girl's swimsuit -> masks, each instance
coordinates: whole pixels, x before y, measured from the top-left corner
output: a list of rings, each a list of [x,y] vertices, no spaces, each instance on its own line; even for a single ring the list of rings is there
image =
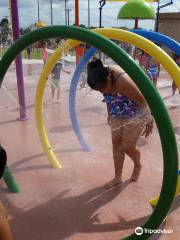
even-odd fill
[[[147,71],[152,78],[157,77],[158,77],[158,73],[159,69],[157,65],[151,65],[148,69]]]
[[[144,68],[146,68],[147,60],[147,59],[146,55],[143,55],[139,56],[139,64]]]
[[[126,96],[125,96],[118,93],[114,96],[110,94],[104,94],[104,97],[103,102],[106,102],[109,112],[112,117],[119,117],[124,119],[125,118],[133,118],[141,115],[142,113],[139,108],[137,104]],[[125,72],[122,72],[112,81],[116,82],[119,77],[123,74],[125,74]]]
[[[104,99],[103,101],[107,103],[108,108],[109,112],[110,113],[112,117],[129,118],[133,118],[141,115],[141,112],[136,103],[131,100],[127,97],[118,93],[116,96],[113,96],[109,94],[104,94]]]
[[[143,110],[141,110],[135,102],[131,100],[126,96],[125,96],[118,93],[114,96],[110,94],[104,94],[104,100],[102,101],[106,102],[109,113],[111,115],[110,122],[109,122],[111,130],[112,136],[112,141],[115,142],[121,143],[118,147],[119,150],[119,147],[126,149],[136,146],[137,141],[141,134],[146,122],[146,120],[143,116]],[[118,75],[118,77],[114,79],[114,83],[119,77],[122,73]]]
[[[59,86],[60,84],[60,76],[63,66],[64,65],[60,62],[57,62],[55,66],[52,71],[52,85],[57,88],[61,87]]]
[[[179,58],[175,61],[176,63],[180,68],[180,58]]]
[[[43,51],[43,60],[47,61],[48,59],[48,52],[46,47]]]

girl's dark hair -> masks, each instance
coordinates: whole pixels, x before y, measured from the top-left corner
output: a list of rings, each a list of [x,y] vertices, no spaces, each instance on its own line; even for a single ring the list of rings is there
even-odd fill
[[[1,178],[4,172],[5,166],[6,166],[7,158],[6,152],[4,148],[0,145],[0,178]]]
[[[89,71],[102,67],[103,67],[102,61],[101,60],[94,57],[93,57],[92,61],[88,63],[87,68],[88,72]]]
[[[95,59],[88,63],[87,68],[88,77],[87,78],[87,82],[90,87],[95,90],[97,90],[105,88],[107,85],[107,78],[110,72],[108,67],[104,67],[100,59]]]

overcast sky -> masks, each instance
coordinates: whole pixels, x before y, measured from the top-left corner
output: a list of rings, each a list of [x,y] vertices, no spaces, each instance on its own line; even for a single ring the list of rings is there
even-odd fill
[[[102,17],[102,25],[106,27],[118,26],[133,27],[134,23],[133,20],[117,20],[117,15],[119,10],[124,3],[118,2],[107,2],[103,8]],[[24,27],[28,26],[37,22],[38,16],[37,4],[38,0],[18,0],[20,26]],[[52,0],[53,4],[53,24],[55,25],[59,24],[60,25],[65,25],[65,3],[64,5],[65,0]],[[99,26],[99,0],[90,0],[90,26]],[[50,26],[51,19],[50,21],[50,0],[39,0],[40,6],[40,19]],[[88,0],[79,0],[80,16],[80,24],[84,24],[87,25],[88,21]],[[0,0],[0,18],[8,16],[9,18],[9,13],[8,4],[9,0]],[[180,0],[174,0],[174,4],[162,9],[161,8],[161,12],[180,12]],[[148,29],[154,29],[154,21],[150,20],[139,20],[139,26]],[[67,8],[71,9],[70,14],[70,24],[74,24],[74,0],[67,0]],[[170,0],[160,0],[161,5],[170,2]],[[156,12],[157,7],[157,3],[151,3]]]

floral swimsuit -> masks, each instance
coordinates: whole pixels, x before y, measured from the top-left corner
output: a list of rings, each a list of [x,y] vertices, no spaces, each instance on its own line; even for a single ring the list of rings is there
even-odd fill
[[[138,116],[141,115],[141,112],[136,103],[131,100],[127,97],[118,93],[116,96],[113,96],[109,94],[104,94],[104,98],[103,102],[107,102],[106,103],[108,107],[109,113],[110,113],[112,117],[129,118],[133,118]]]

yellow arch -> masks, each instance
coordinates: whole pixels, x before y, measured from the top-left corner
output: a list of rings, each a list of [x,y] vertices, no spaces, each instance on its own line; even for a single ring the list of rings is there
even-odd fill
[[[56,168],[60,168],[61,166],[56,156],[53,151],[48,139],[45,129],[45,127],[42,115],[43,111],[43,97],[46,84],[47,78],[51,72],[56,62],[61,58],[62,54],[68,52],[72,48],[80,44],[80,42],[75,40],[69,40],[65,42],[66,43],[55,51],[48,60],[45,66],[40,75],[36,92],[35,107],[36,123],[40,139],[42,145],[44,150],[48,157],[51,163],[52,167]],[[160,48],[156,45],[150,41],[134,33],[128,31],[116,29],[108,28],[104,28],[102,29],[94,29],[93,31],[102,35],[108,38],[122,41],[127,42],[140,48],[151,55],[161,64],[162,64],[167,71],[173,79],[180,90],[180,69],[172,59]]]

